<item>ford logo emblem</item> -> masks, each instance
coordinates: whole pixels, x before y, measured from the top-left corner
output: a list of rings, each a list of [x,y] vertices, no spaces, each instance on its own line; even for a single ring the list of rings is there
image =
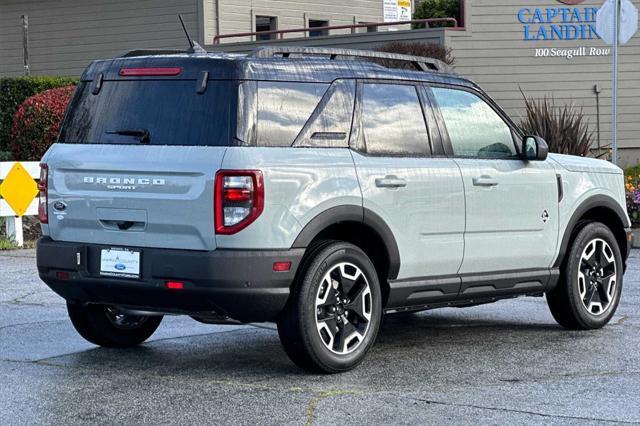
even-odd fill
[[[119,263],[114,266],[116,270],[122,271],[126,269],[126,266],[124,264],[120,263]]]
[[[53,206],[55,210],[62,211],[66,210],[67,204],[61,201],[56,201]]]

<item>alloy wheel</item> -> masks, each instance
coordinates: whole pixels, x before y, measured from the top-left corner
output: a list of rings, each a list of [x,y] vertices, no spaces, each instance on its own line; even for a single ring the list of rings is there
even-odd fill
[[[592,240],[588,243],[583,251],[578,268],[578,287],[581,300],[584,306],[590,314],[598,316],[603,315],[613,304],[617,287],[617,272],[614,252],[608,243],[602,239],[598,238]]]
[[[332,267],[324,276],[316,294],[316,327],[324,346],[334,353],[344,355],[351,353],[357,349],[364,340],[366,335],[369,330],[372,313],[371,291],[368,280],[362,270],[352,263],[344,262]]]

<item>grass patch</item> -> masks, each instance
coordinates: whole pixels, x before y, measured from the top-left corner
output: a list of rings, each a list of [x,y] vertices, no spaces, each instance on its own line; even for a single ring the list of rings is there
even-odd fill
[[[5,238],[1,238],[3,239],[0,239],[0,251],[7,250],[12,250],[17,249],[19,248],[15,242],[11,240]]]

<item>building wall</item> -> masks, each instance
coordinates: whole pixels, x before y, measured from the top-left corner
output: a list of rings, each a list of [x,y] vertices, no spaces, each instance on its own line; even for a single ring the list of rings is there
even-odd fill
[[[306,26],[309,19],[328,20],[330,25],[346,25],[361,22],[383,22],[383,0],[303,0],[204,0],[209,13],[205,17],[205,44],[212,44],[215,34],[224,34],[248,32],[253,32],[255,28],[255,15],[276,16],[278,19],[278,29],[302,28]],[[220,20],[220,27],[217,31],[215,16],[216,6],[219,6]],[[228,40],[233,42],[250,41],[250,38],[236,38]],[[349,30],[340,31],[336,30],[331,34],[349,33]],[[301,34],[293,34],[286,37],[300,37]]]
[[[202,0],[47,0],[1,0],[0,5],[0,76],[19,76],[24,74],[23,61],[23,43],[21,15],[26,14],[29,18],[30,59],[32,75],[59,75],[78,76],[91,60],[116,55],[128,50],[138,48],[184,48],[188,45],[177,17],[178,13],[182,15],[193,37],[203,33],[203,26],[199,20],[199,10]]]
[[[475,0],[466,2],[466,31],[446,31],[446,45],[452,47],[456,62],[456,71],[475,80],[507,110],[516,120],[524,115],[524,104],[520,88],[529,97],[553,97],[558,104],[572,103],[583,108],[588,117],[590,129],[596,132],[596,97],[593,86],[599,84],[601,89],[601,144],[611,143],[611,56],[595,56],[575,57],[570,60],[560,57],[535,57],[535,49],[540,48],[609,47],[601,40],[554,40],[524,41],[523,25],[518,20],[518,11],[524,7],[531,9],[553,7],[576,7],[581,10],[587,7],[599,7],[603,0],[588,0],[576,6],[567,6],[556,0],[529,0],[515,2],[511,0]],[[619,164],[624,165],[640,163],[640,32],[620,49],[618,118]],[[640,0],[633,0],[634,5],[640,7]]]

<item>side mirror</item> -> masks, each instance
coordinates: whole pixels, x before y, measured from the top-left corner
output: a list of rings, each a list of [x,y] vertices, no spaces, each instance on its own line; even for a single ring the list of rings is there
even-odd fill
[[[524,137],[522,154],[523,159],[530,161],[543,161],[547,158],[548,152],[548,146],[545,140],[538,136],[533,136],[529,135]]]

